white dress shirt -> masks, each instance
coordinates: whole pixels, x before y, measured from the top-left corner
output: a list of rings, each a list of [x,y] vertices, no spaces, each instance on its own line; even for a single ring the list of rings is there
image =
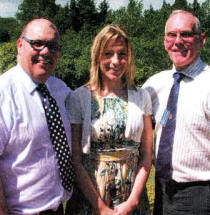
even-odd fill
[[[178,98],[176,122],[176,127],[173,146],[172,157],[172,167],[173,169],[172,178],[178,182],[203,181],[210,180],[210,67],[203,62],[199,58],[187,68],[181,71],[179,71],[186,75],[180,83],[179,98]],[[156,123],[155,129],[156,139],[155,154],[157,157],[158,147],[162,129],[160,122],[163,113],[166,108],[169,94],[173,83],[173,73],[177,72],[176,71],[174,66],[172,70],[164,71],[154,75],[145,83],[143,87],[148,90],[151,96],[153,108],[153,113]]]
[[[56,209],[61,202],[70,198],[71,194],[63,189],[60,178],[59,172],[59,168],[53,147],[51,142],[44,111],[39,93],[36,89],[37,84],[32,80],[28,73],[23,70],[19,64],[0,76],[0,166],[0,176],[2,180],[6,199],[10,212],[21,214],[32,214],[49,209]],[[59,107],[66,132],[68,141],[71,149],[70,124],[66,113],[65,104],[66,97],[70,93],[70,89],[60,80],[52,76],[47,80],[46,84],[51,94],[56,100]]]

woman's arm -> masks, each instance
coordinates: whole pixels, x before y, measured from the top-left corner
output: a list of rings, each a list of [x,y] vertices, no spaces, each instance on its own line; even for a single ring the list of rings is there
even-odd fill
[[[72,160],[75,170],[76,178],[76,182],[78,186],[83,193],[87,200],[89,200],[89,201],[93,208],[95,208],[99,215],[113,215],[114,211],[108,207],[106,205],[102,200],[99,195],[99,194],[95,188],[86,170],[82,164],[81,159],[81,145],[80,145],[82,133],[82,125],[80,124],[73,124],[71,125],[72,129]]]
[[[143,190],[150,172],[152,161],[152,145],[153,141],[152,128],[152,123],[151,116],[144,116],[144,127],[141,140],[141,156],[143,156],[138,168],[138,172],[136,176],[134,184],[130,195],[128,199],[124,202],[119,205],[115,208],[115,212],[117,212],[117,215],[128,215],[132,214],[132,212],[136,207],[139,204],[140,196]]]

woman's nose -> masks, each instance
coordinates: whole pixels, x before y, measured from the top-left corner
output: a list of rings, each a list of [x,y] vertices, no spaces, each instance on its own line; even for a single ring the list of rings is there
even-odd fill
[[[112,58],[112,63],[114,64],[118,64],[120,59],[119,58],[118,54],[114,54]]]

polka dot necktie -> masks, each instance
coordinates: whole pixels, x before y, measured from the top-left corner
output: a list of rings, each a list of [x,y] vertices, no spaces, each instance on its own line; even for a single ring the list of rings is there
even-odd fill
[[[175,73],[174,76],[174,82],[169,95],[168,100],[167,106],[166,110],[165,110],[160,123],[162,126],[162,132],[161,134],[159,146],[158,153],[155,165],[156,169],[156,177],[160,179],[160,181],[164,182],[171,179],[172,173],[172,150],[176,125],[176,118],[177,106],[178,98],[180,83],[184,76],[184,74],[180,73]]]
[[[37,88],[38,91],[42,94],[43,98],[42,102],[44,108],[51,140],[53,147],[55,151],[59,166],[61,179],[63,187],[70,192],[72,189],[74,178],[74,172],[71,157],[70,149],[68,144],[66,135],[60,112],[55,99],[51,96],[45,84],[39,84]]]

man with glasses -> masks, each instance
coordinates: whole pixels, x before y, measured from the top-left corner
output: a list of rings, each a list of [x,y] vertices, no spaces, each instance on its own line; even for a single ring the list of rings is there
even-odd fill
[[[157,73],[144,84],[144,88],[147,89],[151,96],[153,107],[153,114],[155,122],[155,134],[156,138],[155,149],[156,186],[154,215],[205,215],[210,214],[210,67],[201,60],[198,53],[205,43],[206,39],[205,34],[202,33],[199,20],[192,13],[181,10],[175,10],[169,17],[166,23],[165,29],[164,42],[165,49],[173,63],[173,69]]]
[[[60,37],[56,27],[50,20],[43,18],[39,18],[29,21],[23,29],[22,33],[17,42],[17,65],[5,73],[0,78],[0,184],[0,215],[15,214],[63,215],[63,207],[62,202],[68,200],[72,195],[73,172],[71,161],[71,143],[70,124],[66,112],[65,105],[65,101],[71,90],[66,85],[63,81],[52,76],[58,60],[60,48]]]

